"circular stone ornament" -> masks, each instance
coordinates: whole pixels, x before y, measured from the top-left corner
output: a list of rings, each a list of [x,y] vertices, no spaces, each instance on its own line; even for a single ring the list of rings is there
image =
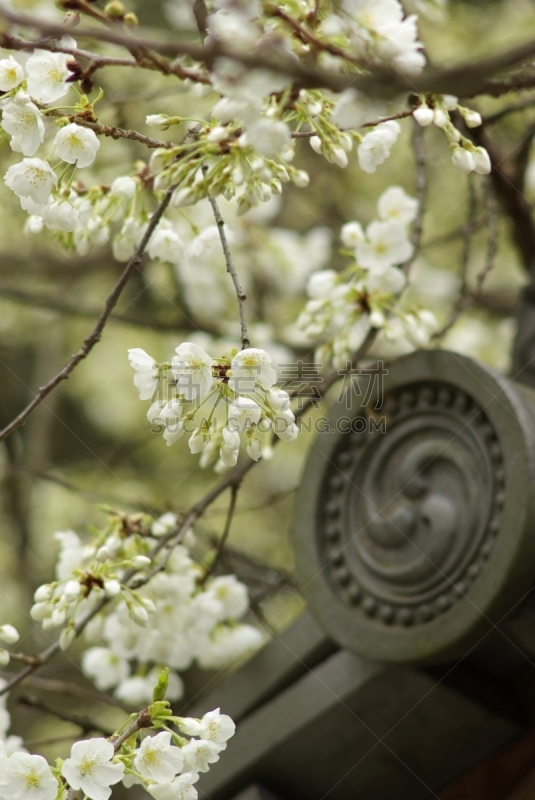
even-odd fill
[[[535,580],[535,392],[511,382],[481,364],[458,354],[439,350],[417,352],[390,363],[381,384],[372,370],[366,379],[360,374],[331,410],[312,446],[296,498],[294,533],[298,581],[312,612],[331,637],[343,647],[372,659],[404,663],[439,663],[462,655],[478,645],[490,628],[518,607]]]

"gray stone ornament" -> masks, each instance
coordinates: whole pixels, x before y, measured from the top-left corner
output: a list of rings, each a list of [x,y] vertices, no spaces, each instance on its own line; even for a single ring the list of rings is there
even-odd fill
[[[313,613],[327,633],[343,647],[374,660],[410,663],[439,663],[465,654],[478,645],[495,624],[519,609],[535,577],[535,392],[510,381],[467,357],[439,350],[417,352],[389,364],[381,398],[379,386],[372,388],[370,401],[364,406],[362,376],[358,378],[361,394],[348,394],[330,410],[328,430],[318,434],[312,445],[296,500],[294,534],[298,581]],[[384,417],[384,428],[361,423],[371,417]]]

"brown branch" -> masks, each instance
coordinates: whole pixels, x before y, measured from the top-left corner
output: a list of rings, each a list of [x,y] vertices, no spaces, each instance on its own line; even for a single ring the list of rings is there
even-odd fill
[[[366,93],[391,98],[402,92],[417,93],[452,93],[465,97],[481,93],[491,94],[518,88],[521,77],[507,85],[506,79],[492,83],[489,77],[520,64],[535,53],[535,40],[530,41],[497,55],[474,61],[464,62],[454,67],[441,69],[429,66],[418,76],[408,75],[392,68],[376,67],[368,69],[368,74],[346,75],[302,64],[277,48],[264,47],[252,53],[239,52],[233,45],[215,40],[206,46],[184,41],[173,41],[166,37],[159,41],[139,38],[124,31],[78,27],[76,31],[77,39],[87,38],[119,45],[133,50],[141,48],[146,52],[175,56],[185,55],[210,66],[216,58],[223,56],[239,62],[249,68],[266,68],[287,76],[305,88],[322,87],[340,91],[351,86]],[[68,29],[60,25],[14,12],[4,7],[0,7],[0,17],[11,23],[37,30],[48,36],[62,36]],[[535,83],[535,76],[532,69],[531,81]]]
[[[475,128],[470,131],[470,135],[478,145],[485,147],[491,160],[492,168],[490,175],[493,187],[504,211],[510,219],[513,233],[513,239],[518,249],[525,269],[535,278],[535,226],[532,216],[532,207],[515,181],[518,181],[518,175],[515,176],[512,166],[504,160],[496,145],[488,136],[483,128]]]
[[[133,271],[139,267],[143,255],[153,233],[169,204],[173,192],[176,187],[171,185],[150,220],[146,231],[136,251],[126,266],[119,280],[108,297],[101,315],[94,329],[85,339],[79,350],[73,354],[63,369],[48,382],[40,388],[30,403],[0,433],[0,443],[14,431],[24,425],[28,417],[61,382],[67,379],[80,362],[86,358],[93,348],[100,340],[103,331]]]
[[[402,266],[402,270],[407,274],[411,266],[418,256],[420,250],[423,230],[423,220],[426,208],[427,190],[426,165],[423,132],[423,128],[413,119],[413,128],[412,139],[415,163],[415,195],[418,202],[418,207],[416,217],[413,223],[411,241],[413,248],[413,252],[409,259]]]
[[[5,49],[17,51],[31,51],[39,49],[71,55],[74,59],[78,59],[90,62],[81,75],[81,79],[90,77],[97,71],[106,67],[139,68],[151,71],[162,72],[167,75],[172,74],[182,79],[188,79],[199,83],[208,84],[212,83],[206,72],[201,72],[197,69],[188,69],[176,62],[172,64],[166,61],[165,68],[152,60],[142,61],[138,59],[103,55],[87,50],[65,46],[59,41],[51,40],[47,38],[34,41],[17,38],[4,33],[0,33],[0,46]],[[3,12],[0,8],[0,17]],[[99,33],[95,29],[95,34]]]
[[[225,259],[227,271],[231,277],[237,297],[239,312],[241,332],[242,349],[246,349],[250,347],[250,343],[245,315],[244,304],[246,297],[240,282],[229,247],[225,231],[225,225],[216,200],[209,194],[209,200],[214,214]],[[203,167],[203,173],[206,173],[206,167]]]
[[[333,44],[317,38],[313,33],[309,31],[297,20],[292,17],[280,7],[276,7],[271,10],[271,16],[280,18],[288,24],[297,35],[300,40],[313,46],[315,50],[327,52],[334,56],[339,57],[362,68],[367,67],[367,62],[359,58],[354,56]]]
[[[487,116],[483,117],[482,122],[484,126],[492,125],[511,114],[523,111],[533,107],[535,104],[535,98],[530,99],[519,103],[513,104],[502,109],[501,110]]]
[[[484,266],[476,277],[473,295],[474,299],[479,298],[482,294],[483,285],[489,273],[493,268],[498,248],[498,213],[494,193],[492,186],[487,184],[485,194],[488,218],[488,240],[486,257]]]
[[[235,511],[239,488],[239,484],[233,484],[231,487],[231,496],[223,533],[218,542],[217,549],[214,560],[211,566],[206,569],[205,573],[200,582],[200,586],[204,584],[210,576],[215,574],[218,565],[222,557],[230,530]]]
[[[90,121],[81,116],[61,112],[60,110],[44,111],[46,116],[50,116],[67,119],[71,122],[92,130],[97,134],[112,138],[116,140],[121,139],[126,139],[139,142],[148,148],[153,149],[159,148],[168,149],[179,146],[179,143],[167,141],[158,140],[140,133],[133,129],[123,129],[116,126],[112,126],[106,125],[98,121]]]
[[[385,122],[394,120],[403,119],[412,116],[412,110],[408,110],[400,112],[379,119],[364,123],[358,127],[362,128],[375,127]],[[296,139],[307,138],[317,135],[316,129],[311,131],[296,131],[291,133],[292,138]],[[342,129],[346,131],[350,129]]]
[[[90,732],[97,732],[109,737],[114,732],[99,723],[85,716],[79,715],[60,709],[55,708],[33,696],[27,696],[25,695],[18,698],[19,703],[28,707],[37,709],[53,716],[63,721],[77,725],[81,730],[84,735]]]

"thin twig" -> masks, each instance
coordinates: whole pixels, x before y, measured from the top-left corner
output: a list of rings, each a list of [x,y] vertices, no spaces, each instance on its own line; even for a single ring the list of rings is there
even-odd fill
[[[84,735],[92,731],[100,733],[109,738],[114,732],[97,722],[85,716],[75,714],[61,709],[55,708],[35,697],[23,695],[17,699],[19,703],[28,707],[37,709],[53,716],[63,721],[77,725],[81,730]]]
[[[227,270],[231,277],[235,289],[238,302],[241,332],[242,349],[246,349],[250,347],[250,343],[245,315],[244,303],[246,296],[241,285],[233,260],[228,243],[225,230],[225,224],[220,212],[217,202],[213,197],[209,195],[209,200],[214,214],[224,254]],[[205,166],[202,172],[206,172]]]
[[[426,164],[423,133],[423,128],[413,118],[413,132],[412,137],[415,165],[415,195],[418,202],[418,207],[412,230],[411,241],[413,248],[412,254],[402,266],[403,273],[407,274],[418,255],[420,250],[423,230],[423,223],[426,207],[427,191]]]
[[[96,133],[116,140],[121,139],[126,139],[139,142],[148,148],[153,149],[159,148],[164,149],[170,149],[174,147],[178,147],[180,143],[167,141],[158,140],[140,133],[133,129],[123,129],[116,126],[112,126],[106,125],[98,121],[90,121],[78,115],[64,113],[60,110],[45,110],[45,115],[68,119],[70,123],[75,123],[81,126],[92,130]]]
[[[175,186],[170,186],[150,220],[146,231],[136,251],[126,266],[119,280],[108,297],[101,315],[93,330],[85,339],[79,350],[72,355],[65,367],[46,384],[40,388],[31,402],[0,433],[0,443],[14,431],[24,425],[28,417],[61,382],[67,379],[80,362],[86,358],[93,348],[100,340],[103,331],[133,271],[139,267],[143,255],[152,235],[169,204]]]
[[[367,122],[364,123],[358,127],[363,128],[375,127],[385,122],[406,118],[412,116],[412,110],[407,110]],[[295,131],[291,133],[291,137],[295,139],[310,138],[318,134],[316,130],[311,131]],[[344,129],[345,130],[354,130],[349,128]]]
[[[489,273],[493,268],[498,248],[498,211],[493,189],[488,179],[486,180],[485,195],[488,218],[488,240],[486,257],[484,265],[476,277],[473,298],[475,300],[481,296],[484,282]]]
[[[122,67],[131,69],[138,68],[153,71],[162,72],[167,75],[172,74],[182,79],[188,79],[198,83],[211,84],[210,78],[207,73],[198,69],[188,69],[176,62],[172,64],[166,61],[165,68],[151,60],[141,61],[137,59],[103,55],[78,48],[68,47],[60,41],[47,39],[33,41],[25,40],[2,33],[0,33],[0,46],[8,50],[21,51],[31,51],[39,49],[71,55],[75,59],[86,60],[90,62],[81,75],[81,79],[92,76],[98,70],[109,67]],[[99,33],[95,28],[95,34]]]
[[[215,574],[218,565],[221,559],[227,540],[230,530],[236,506],[239,489],[239,484],[233,484],[231,487],[231,495],[224,529],[222,535],[219,540],[216,553],[212,564],[206,571],[200,582],[202,586],[210,576]]]
[[[530,99],[519,103],[513,104],[485,117],[483,117],[482,124],[487,126],[494,124],[510,114],[529,109],[535,105],[535,98]]]

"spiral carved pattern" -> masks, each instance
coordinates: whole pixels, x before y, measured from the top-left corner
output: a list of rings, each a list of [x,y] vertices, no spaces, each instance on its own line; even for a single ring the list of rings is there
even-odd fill
[[[446,612],[465,594],[482,573],[498,532],[505,493],[503,456],[497,436],[483,409],[467,393],[446,383],[425,382],[388,393],[382,411],[386,418],[386,432],[351,433],[342,437],[331,469],[323,476],[317,546],[332,587],[343,602],[377,623],[392,626],[412,626],[423,624]]]

